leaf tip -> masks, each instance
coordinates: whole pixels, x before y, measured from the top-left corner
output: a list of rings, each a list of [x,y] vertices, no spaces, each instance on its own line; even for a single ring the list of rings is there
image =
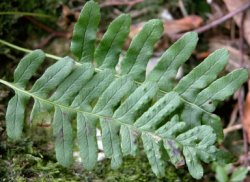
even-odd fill
[[[158,19],[151,19],[153,20],[149,20],[146,24],[152,24],[152,26],[155,26],[161,28],[163,32],[163,24],[162,20]]]
[[[228,57],[229,57],[229,51],[225,48],[221,48],[219,49],[214,52],[219,52],[219,53]]]
[[[240,69],[242,73],[241,73],[243,78],[244,78],[245,81],[247,81],[249,77],[249,74],[247,69],[245,68],[241,68],[243,69]]]

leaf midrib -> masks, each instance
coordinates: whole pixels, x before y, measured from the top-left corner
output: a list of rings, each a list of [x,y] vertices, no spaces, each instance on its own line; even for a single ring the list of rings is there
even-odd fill
[[[67,108],[76,112],[81,112],[81,110],[73,109],[70,107],[54,103],[47,100],[39,97],[25,90],[19,88],[8,82],[4,80],[0,79],[0,83],[1,83],[12,88],[12,89],[21,91],[22,92],[27,95],[32,96],[30,97],[36,98],[40,100],[48,103],[52,105],[55,105],[60,106],[66,108]],[[209,115],[211,115],[211,113],[205,110],[197,105],[193,103],[188,101],[179,94],[178,94],[180,98],[183,102],[188,104],[204,112]],[[96,72],[100,72],[104,70],[98,68],[94,68]],[[166,94],[169,92],[164,91],[160,89],[159,88],[159,92],[164,93],[162,94]],[[144,84],[135,80],[133,80],[136,84],[140,85]],[[88,113],[91,115],[96,115],[94,116],[98,117],[100,116],[93,113]],[[82,64],[78,62],[74,62],[79,66],[82,65]],[[120,78],[120,75],[115,74],[116,79],[117,78]],[[104,116],[103,116],[103,118],[108,118]],[[89,112],[84,112],[87,113]]]
[[[123,29],[123,27],[127,20],[125,19],[122,24],[119,28],[119,31],[117,31],[111,42],[111,45],[110,43],[109,48],[106,54],[104,59],[103,60],[104,65],[106,61],[106,60],[109,55],[110,51],[114,44],[114,40],[118,37],[116,36],[121,33],[120,31],[122,27]]]
[[[84,53],[85,44],[84,43],[86,39],[86,33],[89,27],[89,25],[91,18],[90,16],[92,12],[93,6],[91,6],[91,7],[88,14],[88,20],[90,21],[88,21],[86,29],[84,31],[84,36],[82,42],[81,46],[82,44],[81,51],[82,49],[81,54],[81,55],[79,60],[79,62],[82,57],[83,57]]]
[[[156,139],[159,140],[164,140],[168,138],[160,137],[162,136],[158,135],[150,131],[148,131],[138,128],[131,124],[125,123],[119,120],[112,117],[105,116],[98,114],[93,113],[81,110],[76,108],[71,108],[73,107],[63,105],[49,100],[47,100],[27,91],[22,89],[23,88],[18,88],[17,86],[12,83],[10,83],[4,80],[0,79],[0,83],[1,83],[11,88],[16,91],[20,92],[35,99],[39,100],[42,102],[55,106],[59,107],[63,109],[72,111],[76,113],[78,112],[84,114],[91,115],[100,118],[108,118],[115,122],[121,124],[119,125],[124,125],[128,127],[130,127],[137,131],[141,133],[146,133],[150,135]],[[176,142],[178,142],[177,140]]]
[[[141,56],[141,53],[144,48],[145,50],[145,44],[146,44],[148,40],[151,36],[155,29],[158,29],[154,26],[156,26],[155,23],[154,25],[150,31],[150,33],[148,33],[147,37],[143,42],[142,48],[141,48],[139,52],[136,56],[134,64],[132,65],[127,73],[128,75],[130,73],[133,68],[133,67],[137,62],[139,56]],[[125,57],[126,59],[126,54]],[[124,62],[124,59],[123,60]]]
[[[211,115],[211,113],[207,111],[195,104],[191,102],[190,102],[181,96],[182,95],[176,92],[179,96],[180,98],[183,102],[188,104],[198,109],[199,110],[203,111],[204,112],[209,115]],[[166,94],[169,92],[163,91],[165,90],[158,89],[158,91],[164,94]],[[141,85],[144,83],[134,80],[133,80],[137,85]],[[96,72],[100,72],[104,70],[98,68],[94,68]],[[116,78],[120,78],[120,75],[116,74],[115,75]],[[81,65],[80,62],[79,65]]]
[[[0,43],[4,44],[5,45],[20,51],[28,53],[32,52],[32,50],[24,48],[23,48],[19,46],[14,45],[1,39],[0,38]],[[183,102],[188,104],[204,112],[209,115],[211,115],[211,113],[205,110],[197,105],[193,103],[188,101],[179,94],[177,94],[181,97],[180,98]],[[45,53],[45,56],[50,58],[56,60],[62,59],[62,57],[60,57],[50,54]],[[104,71],[102,69],[98,68],[94,67],[96,68],[94,68],[96,72],[99,72]],[[76,61],[75,60],[75,65],[79,66],[83,65],[82,64]],[[160,92],[164,94],[168,93],[164,91],[160,89],[159,89],[159,93]],[[142,83],[134,80],[135,83],[139,85],[143,84]],[[119,78],[120,76],[116,74],[115,73],[115,77]],[[0,78],[0,82],[4,84],[2,81],[5,81],[1,79]]]

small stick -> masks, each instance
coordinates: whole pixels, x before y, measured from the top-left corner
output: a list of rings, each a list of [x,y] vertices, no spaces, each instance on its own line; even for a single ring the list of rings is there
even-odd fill
[[[182,0],[180,0],[178,1],[179,7],[180,9],[182,14],[184,17],[188,16],[188,14],[184,4]]]
[[[244,93],[243,95],[243,90],[242,86],[239,90],[238,99],[239,111],[240,121],[243,125],[243,116],[244,118],[243,108],[244,100],[243,102]],[[244,166],[248,166],[248,146],[247,135],[245,130],[243,127],[243,136],[244,148],[244,152],[245,160],[243,160],[244,162]]]
[[[242,124],[237,124],[232,126],[231,126],[224,129],[223,132],[225,136],[229,133],[237,130],[242,129]]]
[[[214,27],[215,27],[231,18],[237,14],[245,11],[250,7],[250,1],[247,3],[246,3],[233,11],[220,18],[219,19],[212,22],[202,27],[198,28],[195,30],[194,31],[198,33],[201,33],[206,31]]]
[[[37,49],[41,49],[42,48],[49,43],[52,39],[56,37],[57,36],[53,33],[50,34],[36,46],[34,47]]]
[[[216,20],[208,24],[194,30],[192,31],[199,33],[199,34],[204,32],[212,28],[217,26],[231,18],[237,14],[238,14],[247,10],[250,6],[250,1],[248,1],[248,2],[231,12]],[[181,37],[183,34],[182,32],[181,34],[177,34],[172,36],[173,39],[177,39]]]
[[[240,27],[240,50],[241,54],[240,59],[240,64],[241,66],[244,65],[244,25],[245,13],[243,13],[241,18]],[[244,95],[243,92],[243,88],[241,87],[239,91],[238,100],[239,110],[240,120],[243,125],[244,114],[244,110],[243,112],[244,107],[244,103],[243,99]],[[243,160],[244,164],[244,166],[248,166],[248,135],[247,131],[243,128],[243,133],[244,151],[244,156],[245,160]]]
[[[143,2],[145,0],[136,0],[132,1],[127,1],[123,2],[117,1],[113,1],[105,2],[101,4],[100,5],[101,8],[111,6],[132,6],[139,3]]]
[[[35,25],[46,31],[50,33],[52,33],[54,30],[49,27],[45,25],[40,22],[39,22],[33,18],[28,16],[24,17],[27,19]]]
[[[239,111],[238,103],[236,103],[231,114],[229,123],[226,128],[233,126],[235,124],[237,117],[238,109]]]
[[[240,27],[240,51],[241,53],[240,58],[240,62],[241,66],[244,65],[245,62],[244,57],[244,22],[246,13],[244,11],[241,18]]]
[[[51,28],[44,24],[31,17],[26,17],[28,20],[38,27],[44,30],[49,33],[51,34],[38,45],[34,48],[41,48],[48,44],[50,40],[51,40],[56,37],[66,37],[70,34],[67,32],[59,32],[55,31]]]
[[[55,31],[51,28],[44,24],[31,17],[26,17],[27,19],[35,25],[49,33],[53,33],[55,37],[56,36],[60,36],[62,37],[67,36],[68,32],[59,32]]]

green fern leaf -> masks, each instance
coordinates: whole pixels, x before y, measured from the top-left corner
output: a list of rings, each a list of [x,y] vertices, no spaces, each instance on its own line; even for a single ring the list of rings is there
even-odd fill
[[[150,20],[149,22],[145,24],[143,28],[137,36],[133,39],[129,48],[122,62],[121,67],[121,73],[124,74],[130,74],[135,80],[139,81],[143,81],[145,77],[145,74],[146,66],[148,62],[153,51],[154,44],[159,40],[163,31],[163,26],[161,21],[159,20]]]
[[[38,50],[34,51],[30,54],[29,54],[22,59],[21,62],[16,69],[14,73],[14,83],[24,88],[29,80],[33,75],[44,60],[45,59],[45,55],[41,50]]]
[[[141,137],[143,142],[144,149],[146,153],[150,164],[153,172],[158,176],[164,176],[165,172],[165,164],[162,158],[162,154],[160,148],[161,145],[160,144],[161,141],[148,133],[145,132],[144,134],[143,132]]]
[[[177,142],[184,146],[183,149],[183,154],[189,170],[191,175],[196,179],[200,179],[203,175],[203,169],[200,160],[207,163],[213,160],[215,156],[213,155],[216,151],[216,149],[213,145],[216,139],[216,135],[213,132],[211,127],[202,125],[204,126],[198,126],[186,132],[181,134],[176,138]]]
[[[56,157],[59,163],[66,167],[70,166],[71,162],[72,164],[73,152],[73,142],[72,129],[70,121],[70,117],[68,113],[68,111],[66,111],[59,107],[55,107],[55,111],[53,125],[53,134],[55,138],[55,143]]]
[[[20,139],[22,133],[23,127],[23,123],[24,121],[26,104],[27,104],[29,97],[27,97],[27,95],[20,93],[17,92],[15,96],[9,101],[6,113],[6,123],[7,133],[10,138],[15,139],[15,140]]]
[[[89,170],[94,168],[96,164],[97,160],[98,152],[96,136],[96,126],[97,120],[95,117],[87,116],[79,112],[78,114],[77,112],[77,135],[78,143],[80,151],[80,154],[84,167]]]
[[[148,77],[147,78],[147,79],[158,83],[160,89],[166,91],[170,91],[172,90],[175,83],[173,81],[177,73],[178,69],[191,55],[198,41],[198,38],[196,33],[192,32],[186,34],[172,45],[172,46],[168,48],[168,50],[162,55],[154,69],[150,72]]]
[[[122,47],[129,33],[131,20],[129,16],[124,14],[122,15],[121,15],[112,22],[108,28],[107,32],[104,35],[100,43],[95,52],[95,58],[97,65],[101,68],[114,68],[117,63],[119,59],[119,54],[121,53]]]
[[[222,101],[224,100],[235,92],[241,85],[246,79],[248,76],[248,72],[245,70],[235,70],[227,75],[215,81],[205,89],[200,92],[194,102],[197,105],[210,112],[213,112],[218,101]]]
[[[176,87],[173,89],[177,92],[183,97],[189,101],[190,102],[194,102],[194,101],[201,90],[207,87],[210,83],[214,81],[219,73],[223,70],[227,63],[228,57],[228,53],[225,49],[221,49],[216,51],[210,55],[199,65],[195,68],[187,75],[182,79],[180,81]]]
[[[80,14],[80,16],[74,28],[71,45],[71,48],[70,46],[72,52],[80,62],[90,62],[92,61],[94,56],[95,44],[96,34],[100,20],[100,9],[98,5],[98,4],[93,1],[90,1],[84,6]]]
[[[96,132],[97,128],[101,129],[102,140],[105,156],[111,159],[111,168],[118,168],[122,163],[122,156],[127,155],[136,155],[138,138],[142,139],[144,150],[154,173],[158,176],[164,176],[166,164],[166,157],[174,166],[179,167],[186,164],[190,173],[194,178],[199,179],[203,176],[202,162],[208,163],[216,159],[217,150],[215,144],[223,139],[222,125],[219,117],[212,113],[218,104],[234,93],[248,78],[247,70],[239,69],[230,73],[218,79],[219,73],[223,70],[227,62],[228,54],[226,50],[220,49],[212,54],[178,82],[175,78],[178,69],[190,56],[198,41],[197,33],[187,33],[168,49],[159,60],[152,72],[145,74],[146,67],[153,50],[154,45],[161,36],[163,29],[161,20],[152,20],[145,24],[142,30],[133,40],[121,64],[121,73],[116,72],[115,68],[117,65],[122,46],[129,31],[130,19],[128,15],[122,15],[112,22],[96,50],[94,49],[96,32],[100,17],[99,7],[95,2],[89,1],[85,5],[75,26],[71,46],[71,50],[81,63],[75,62],[72,58],[66,57],[60,59],[54,64],[47,68],[43,75],[35,82],[29,91],[26,86],[32,76],[43,61],[45,54],[40,50],[33,51],[23,58],[15,70],[13,83],[0,79],[1,83],[15,90],[15,95],[9,102],[6,114],[7,135],[13,139],[20,139],[23,127],[28,99],[33,97],[34,103],[30,117],[31,120],[45,116],[53,116],[52,125],[55,144],[56,157],[59,163],[67,167],[72,163],[73,143],[72,125],[76,119],[77,131],[77,142],[84,167],[92,170],[96,164],[98,153]],[[98,68],[93,67],[96,63]]]
[[[135,156],[136,154],[137,148],[136,141],[139,133],[131,126],[125,125],[121,125],[120,131],[121,143],[121,147],[123,155],[130,155]]]
[[[102,132],[102,140],[104,151],[106,157],[111,158],[111,168],[116,169],[122,164],[122,154],[120,146],[120,140],[119,133],[120,125],[117,123],[112,123],[112,120],[111,120],[107,118],[101,118],[100,121]]]
[[[7,133],[10,138],[14,139],[18,139],[21,137],[23,126],[24,119],[25,115],[25,111],[26,105],[29,99],[28,95],[23,94],[20,92],[16,92],[16,95],[9,101],[6,114],[6,119]],[[14,73],[14,84],[20,87],[25,89],[26,85],[29,80],[33,75],[44,60],[45,58],[45,54],[40,50],[36,50],[24,57],[20,62]]]

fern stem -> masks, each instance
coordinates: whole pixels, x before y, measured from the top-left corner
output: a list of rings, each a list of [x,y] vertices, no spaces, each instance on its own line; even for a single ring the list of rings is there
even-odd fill
[[[5,11],[7,12],[0,12],[0,15],[11,15],[26,16],[40,17],[43,18],[56,18],[54,17],[53,16],[39,13],[24,12],[23,12]]]
[[[20,51],[28,53],[32,52],[33,50],[28,49],[20,47],[5,41],[1,39],[0,38],[0,43],[4,44],[5,45]],[[188,101],[182,97],[180,97],[182,101],[202,111],[210,115],[211,115],[211,113],[196,105]],[[51,54],[45,53],[46,57],[51,58],[55,60],[58,60],[62,58],[63,57],[59,57]],[[102,69],[96,68],[95,67],[95,71],[98,72],[102,71]],[[142,85],[142,83],[137,81],[133,81],[137,84],[140,85]],[[158,91],[164,94],[165,94],[168,92],[161,90]],[[76,61],[75,60],[75,64],[78,65],[82,65],[82,64]],[[0,79],[0,82],[4,84],[3,81],[5,82],[5,81]],[[116,74],[115,77],[119,78],[120,76]],[[6,83],[8,83],[7,81]],[[12,86],[11,88],[13,88]]]
[[[0,38],[0,43],[12,48],[23,52],[29,53],[33,51],[34,50],[27,49],[13,44],[8,42],[1,39]],[[51,58],[57,60],[58,60],[62,57],[60,57],[50,54],[46,53],[46,55],[45,53],[46,57]]]
[[[132,128],[140,133],[144,132],[149,134],[156,139],[160,140],[164,139],[161,136],[157,135],[156,134],[149,131],[146,131],[142,129],[141,130],[133,125],[125,123],[116,119],[101,115],[89,112],[83,111],[79,109],[75,108],[72,108],[69,106],[64,105],[54,102],[44,99],[23,89],[21,88],[19,88],[13,84],[1,79],[0,78],[0,83],[1,83],[13,89],[14,90],[18,91],[26,95],[35,99],[37,99],[41,101],[42,102],[46,103],[50,105],[57,106],[64,109],[69,110],[75,113],[79,112],[85,114],[97,117],[98,118],[108,118],[115,122],[120,124],[121,125],[125,125]],[[203,109],[199,107],[195,105],[198,109]],[[185,101],[192,105],[194,104],[187,102],[189,101]],[[208,114],[212,114],[205,111],[204,109],[204,112],[207,112]]]
[[[97,117],[98,118],[108,118],[115,122],[121,124],[119,125],[124,125],[130,127],[131,127],[138,132],[141,133],[143,132],[149,134],[156,139],[160,140],[164,139],[161,136],[157,135],[156,134],[149,131],[148,131],[141,129],[138,128],[133,125],[125,123],[119,120],[105,116],[98,114],[93,113],[84,111],[76,108],[72,108],[69,106],[64,105],[51,101],[44,99],[36,95],[25,90],[21,88],[19,88],[13,84],[1,79],[0,78],[0,83],[1,83],[11,88],[16,91],[20,92],[28,96],[50,105],[56,106],[64,109],[67,110],[71,111],[75,113],[81,113]]]
[[[50,101],[42,98],[38,96],[27,91],[20,88],[19,88],[13,84],[1,79],[0,78],[0,83],[1,83],[11,88],[16,91],[18,91],[26,95],[35,98],[33,99],[37,99],[50,105],[57,106],[64,109],[73,111],[74,112],[80,112],[86,114],[87,114],[98,117],[103,117],[104,119],[104,116],[99,115],[92,113],[87,112],[74,108],[53,102]]]

